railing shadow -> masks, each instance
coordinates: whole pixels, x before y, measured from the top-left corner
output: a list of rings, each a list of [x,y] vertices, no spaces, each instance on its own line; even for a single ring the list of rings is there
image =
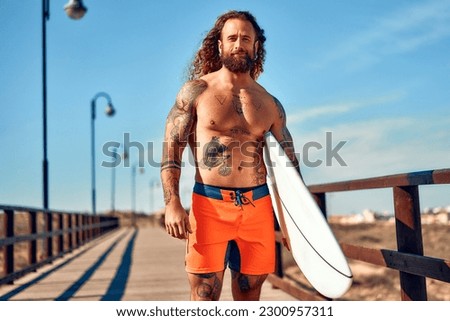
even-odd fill
[[[121,300],[125,292],[126,287],[130,273],[131,268],[132,264],[132,256],[136,237],[138,233],[138,229],[136,228],[133,235],[129,241],[125,251],[122,257],[121,262],[112,281],[105,294],[101,299],[101,301],[117,301]]]

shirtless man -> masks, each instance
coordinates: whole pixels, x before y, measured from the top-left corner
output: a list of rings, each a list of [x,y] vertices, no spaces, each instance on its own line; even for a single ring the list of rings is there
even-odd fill
[[[250,13],[231,11],[218,18],[213,28],[206,37],[193,63],[190,80],[181,89],[167,118],[161,174],[166,207],[165,222],[167,233],[176,238],[187,240],[186,269],[191,288],[191,300],[219,300],[226,263],[230,267],[232,275],[232,292],[234,300],[259,300],[262,285],[268,274],[274,272],[275,258],[274,219],[270,197],[266,183],[266,171],[262,156],[262,144],[265,133],[269,131],[279,140],[287,153],[298,169],[298,163],[294,152],[292,138],[286,126],[286,114],[280,102],[255,81],[262,71],[265,53],[264,45],[265,39],[264,32]],[[183,150],[188,143],[193,153],[196,164],[195,183],[190,214],[186,213],[180,201],[179,192],[179,183]]]

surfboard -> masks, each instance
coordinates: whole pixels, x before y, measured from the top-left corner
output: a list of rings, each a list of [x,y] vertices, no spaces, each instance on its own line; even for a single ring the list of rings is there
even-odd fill
[[[325,217],[307,188],[297,171],[272,133],[268,132],[264,137],[265,142],[263,155],[267,170],[267,181],[274,209],[275,215],[295,261],[306,278],[319,293],[328,298],[337,298],[346,293],[351,286],[353,277],[351,270],[339,244],[336,239]]]

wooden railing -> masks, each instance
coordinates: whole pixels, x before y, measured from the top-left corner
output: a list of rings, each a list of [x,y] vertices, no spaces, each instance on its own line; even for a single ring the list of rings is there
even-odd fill
[[[350,244],[340,243],[343,251],[347,258],[370,263],[376,265],[400,271],[401,300],[427,300],[427,294],[425,278],[431,278],[445,282],[450,283],[450,258],[437,258],[424,256],[423,247],[420,206],[419,201],[419,185],[450,184],[450,169],[441,169],[372,178],[309,186],[309,190],[314,196],[319,206],[326,216],[326,193],[386,188],[391,188],[393,192],[397,250],[368,248]],[[305,291],[294,284],[283,279],[284,269],[280,253],[282,248],[280,232],[277,232],[278,269],[276,273],[269,276],[269,281],[275,286],[300,299],[307,300],[322,300],[326,298]]]
[[[1,258],[4,264],[0,268],[0,284],[11,284],[15,280],[60,257],[71,251],[104,234],[119,227],[119,220],[115,217],[99,215],[94,216],[82,213],[71,213],[31,208],[0,205],[0,222],[3,232],[0,236],[0,250],[4,250]],[[27,254],[26,262],[21,264],[15,264],[18,252]],[[21,251],[14,250],[22,245]],[[17,217],[21,215],[20,226]],[[22,244],[28,244],[28,248]]]

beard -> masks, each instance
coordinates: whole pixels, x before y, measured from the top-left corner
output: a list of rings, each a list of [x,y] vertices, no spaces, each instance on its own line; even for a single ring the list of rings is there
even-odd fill
[[[237,73],[246,73],[250,71],[253,67],[254,65],[254,61],[248,56],[247,52],[244,56],[236,55],[231,54],[227,56],[222,56],[221,59],[223,66],[225,67],[232,72]]]

